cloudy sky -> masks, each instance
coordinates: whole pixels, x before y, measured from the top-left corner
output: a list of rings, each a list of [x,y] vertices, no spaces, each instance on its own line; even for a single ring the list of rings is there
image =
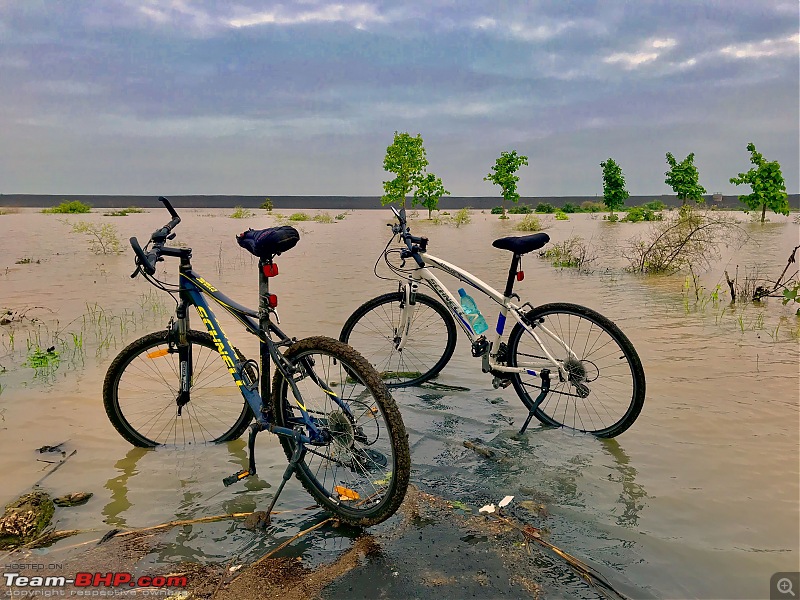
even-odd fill
[[[666,151],[680,158],[694,151],[702,183],[709,192],[737,193],[728,178],[749,168],[746,146],[751,140],[768,159],[780,161],[790,194],[800,191],[798,137],[800,19],[797,0],[530,1],[418,0],[412,2],[352,0],[287,2],[160,0],[0,0],[0,193],[151,194],[308,194],[381,195],[382,158],[395,130],[423,134],[431,169],[454,195],[493,195],[498,192],[483,179],[501,151],[514,149],[528,156],[530,165],[521,169],[520,193],[531,196],[601,194],[600,161],[612,157],[623,167],[631,194],[669,193],[664,181]]]

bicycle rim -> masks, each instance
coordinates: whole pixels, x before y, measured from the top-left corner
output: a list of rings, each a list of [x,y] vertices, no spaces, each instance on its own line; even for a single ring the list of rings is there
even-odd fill
[[[372,364],[388,387],[393,388],[417,385],[434,377],[442,370],[452,356],[456,342],[456,329],[452,317],[438,301],[422,294],[416,295],[416,305],[403,350],[397,350],[396,345],[400,339],[402,325],[400,321],[402,293],[391,293],[372,299],[357,309],[344,325],[340,340],[354,347]]]
[[[567,381],[561,381],[557,371],[551,367],[550,389],[534,415],[544,424],[590,433],[600,437],[613,437],[623,432],[635,421],[641,410],[645,393],[644,373],[638,356],[632,344],[613,322],[592,310],[581,306],[563,303],[555,303],[538,307],[528,313],[528,318],[536,324],[534,329],[548,352],[565,366],[568,376]],[[543,365],[546,356],[531,335],[517,324],[509,339],[509,358],[511,366],[522,366],[528,363]],[[541,390],[542,380],[538,375],[525,374],[515,375],[512,379],[516,391],[530,403],[534,402]],[[562,344],[545,334],[545,327],[570,346],[574,355],[567,352]]]
[[[300,398],[295,398],[286,380],[278,372],[274,378],[273,405],[277,424],[287,427],[300,426],[307,435],[311,429],[303,421],[302,406],[326,441],[306,444],[305,456],[298,466],[297,477],[321,505],[351,525],[364,526],[375,524],[391,516],[402,501],[408,482],[410,463],[406,434],[397,408],[377,375],[353,349],[335,340],[317,337],[299,341],[286,353],[299,372],[295,376]],[[280,436],[287,458],[294,452],[294,439]],[[317,376],[330,388],[330,394],[314,380]]]
[[[180,385],[178,352],[175,348],[169,348],[167,331],[148,335],[133,343],[121,352],[109,369],[104,387],[104,401],[107,413],[112,423],[127,440],[138,446],[174,445],[179,446],[227,441],[239,437],[252,417],[252,412],[245,402],[226,365],[220,358],[215,345],[208,334],[192,331],[189,336],[192,354],[193,374],[190,392],[190,401],[178,411],[176,400]]]

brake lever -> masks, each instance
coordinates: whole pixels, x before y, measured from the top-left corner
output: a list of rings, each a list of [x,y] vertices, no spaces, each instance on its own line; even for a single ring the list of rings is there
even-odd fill
[[[141,271],[141,266],[137,264],[136,270],[131,274],[130,278],[134,279],[135,278],[138,276]]]

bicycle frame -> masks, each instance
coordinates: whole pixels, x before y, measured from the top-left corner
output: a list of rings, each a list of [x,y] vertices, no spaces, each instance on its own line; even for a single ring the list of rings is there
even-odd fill
[[[300,395],[293,377],[297,372],[297,368],[287,362],[277,348],[294,342],[270,320],[269,313],[275,311],[268,306],[268,280],[264,273],[264,265],[259,263],[259,286],[261,302],[260,312],[236,303],[191,269],[188,259],[181,261],[179,287],[181,301],[176,312],[177,344],[180,362],[181,394],[190,394],[192,373],[192,362],[185,336],[189,328],[188,306],[194,306],[212,338],[221,356],[244,398],[252,410],[259,429],[294,438],[305,444],[316,444],[325,442],[319,430],[300,401]],[[245,362],[241,361],[206,300],[204,294],[209,295],[241,323],[248,332],[258,337],[260,341],[261,369],[261,394],[257,388],[257,381],[252,381],[245,370]],[[298,432],[290,428],[277,426],[269,420],[269,411],[265,410],[264,399],[270,397],[269,369],[270,360],[274,362],[292,389],[295,400],[301,412],[303,424],[309,428],[310,436]],[[346,414],[353,416],[349,405],[337,396],[324,381],[317,376],[311,364],[303,360],[303,369],[331,398]],[[279,342],[272,341],[270,333],[279,337]]]
[[[488,351],[483,354],[484,359],[483,372],[495,371],[505,373],[526,373],[537,377],[540,370],[549,367],[557,369],[562,379],[566,381],[567,375],[561,363],[550,354],[534,329],[524,318],[521,307],[512,302],[513,294],[504,295],[478,278],[466,271],[440,258],[425,252],[418,252],[419,262],[432,264],[459,280],[478,290],[500,305],[500,311]],[[398,351],[404,347],[414,310],[414,297],[421,281],[429,286],[453,315],[473,345],[479,338],[469,324],[458,300],[431,271],[427,266],[419,266],[408,275],[408,283],[404,286],[405,302],[400,318],[402,330],[401,339],[397,346]],[[505,330],[508,312],[537,342],[550,363],[528,363],[515,367],[500,364],[496,359],[501,337]],[[561,345],[569,354],[576,356],[570,347],[553,332],[540,324],[535,327]]]

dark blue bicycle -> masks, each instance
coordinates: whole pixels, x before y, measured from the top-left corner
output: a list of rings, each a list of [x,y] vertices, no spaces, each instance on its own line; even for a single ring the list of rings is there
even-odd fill
[[[409,478],[410,458],[406,431],[395,403],[375,369],[354,348],[331,338],[316,336],[297,341],[284,333],[271,319],[278,300],[269,290],[269,280],[279,273],[273,257],[292,248],[300,238],[296,229],[286,226],[246,232],[236,237],[240,245],[259,257],[259,310],[249,309],[231,300],[191,268],[192,249],[166,246],[181,219],[167,199],[160,197],[173,219],[152,234],[144,250],[135,237],[130,239],[137,265],[132,277],[142,274],[153,285],[169,293],[176,302],[176,312],[165,329],[144,336],[127,346],[113,361],[104,380],[103,396],[106,413],[117,431],[130,443],[143,447],[216,443],[237,439],[249,427],[249,467],[222,480],[227,486],[255,474],[255,435],[265,430],[278,435],[289,462],[267,515],[293,472],[319,504],[346,523],[362,527],[379,523],[392,515],[403,501]],[[260,340],[260,362],[248,359],[228,340],[204,297],[209,295]],[[180,259],[178,286],[156,278],[156,263],[166,257]],[[194,306],[208,332],[190,329],[189,307]],[[271,388],[269,373],[271,362],[276,366]]]

